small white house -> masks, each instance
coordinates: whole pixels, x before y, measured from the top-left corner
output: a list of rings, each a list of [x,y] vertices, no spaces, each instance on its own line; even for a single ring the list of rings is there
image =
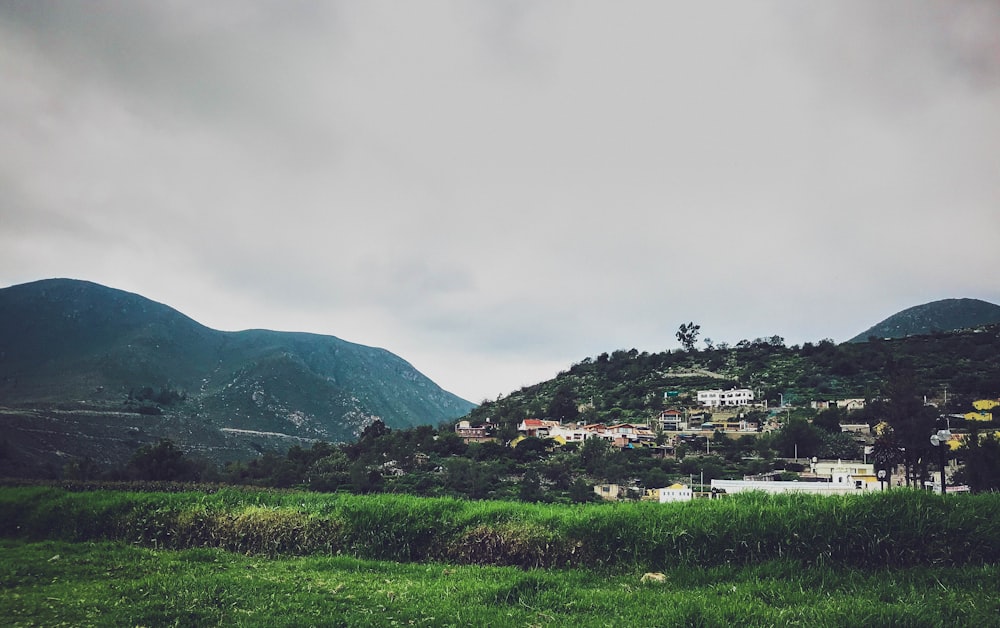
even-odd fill
[[[691,487],[677,483],[664,488],[649,489],[648,493],[655,495],[659,503],[682,502],[691,501],[693,497],[693,493]]]

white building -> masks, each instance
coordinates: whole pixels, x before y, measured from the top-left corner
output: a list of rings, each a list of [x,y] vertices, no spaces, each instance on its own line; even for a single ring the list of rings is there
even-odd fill
[[[812,409],[823,410],[836,407],[836,408],[845,409],[849,412],[865,408],[865,399],[856,398],[851,399],[833,400],[818,400],[809,402]]]
[[[822,477],[832,484],[837,485],[850,485],[857,489],[871,490],[877,486],[874,464],[855,461],[827,460],[820,460],[810,463],[812,473],[818,477]]]
[[[660,503],[681,502],[691,501],[693,497],[693,493],[691,487],[677,483],[668,487],[652,489],[647,489],[647,495],[651,498],[656,500]]]
[[[736,480],[711,480],[711,487],[714,492],[723,492],[727,494],[750,491],[758,491],[771,494],[786,493],[804,493],[826,495],[836,495],[853,494],[882,489],[878,482],[867,481],[867,479],[857,480],[852,477],[847,477],[840,482],[786,481]]]
[[[674,409],[669,409],[661,412],[659,419],[660,430],[669,431],[679,431],[688,429],[688,422],[684,415],[681,411]]]
[[[700,405],[708,407],[735,406],[742,406],[751,405],[754,400],[754,394],[752,390],[748,389],[738,389],[735,388],[728,390],[717,389],[713,390],[702,390],[697,392],[697,400]]]

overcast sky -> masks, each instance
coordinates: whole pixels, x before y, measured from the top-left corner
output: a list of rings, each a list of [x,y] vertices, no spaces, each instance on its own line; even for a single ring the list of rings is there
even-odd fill
[[[1000,302],[1000,1],[614,2],[481,1],[358,2],[180,0],[60,2],[0,0],[0,287],[56,276],[84,279],[148,296],[216,329],[266,328],[327,334],[396,352],[444,388],[475,402],[551,378],[585,357],[624,348],[655,352],[678,347],[674,334],[681,323],[694,320],[717,343],[780,334],[791,344],[828,338],[843,341],[901,309],[942,298],[971,297]]]

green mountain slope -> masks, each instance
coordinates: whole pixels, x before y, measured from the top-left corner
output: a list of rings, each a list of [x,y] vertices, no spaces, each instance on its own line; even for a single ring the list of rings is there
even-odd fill
[[[475,405],[441,389],[404,360],[385,350],[351,343],[332,336],[259,330],[228,332],[214,331],[170,308],[140,296],[83,281],[54,279],[0,289],[0,414],[7,441],[43,457],[51,450],[109,460],[131,452],[135,445],[167,436],[214,459],[241,458],[263,449],[281,449],[304,439],[350,441],[376,418],[393,428],[437,423],[464,415]]]
[[[835,343],[829,340],[788,347],[777,337],[740,342],[737,346],[689,352],[679,351],[656,353],[620,350],[585,359],[550,380],[526,387],[498,400],[485,402],[470,413],[474,422],[490,420],[495,424],[511,426],[527,417],[567,419],[594,422],[648,422],[662,410],[671,407],[696,407],[696,392],[701,389],[744,387],[753,389],[758,400],[766,400],[770,409],[782,404],[808,405],[810,401],[855,398],[875,399],[884,394],[890,375],[901,368],[911,372],[920,394],[938,402],[950,412],[968,412],[974,399],[1000,398],[1000,323],[967,330],[861,343]]]
[[[881,339],[888,338],[903,338],[909,336],[967,329],[989,324],[1000,323],[1000,306],[981,300],[964,298],[941,300],[909,308],[893,315],[854,337],[848,342],[864,342],[873,337]]]

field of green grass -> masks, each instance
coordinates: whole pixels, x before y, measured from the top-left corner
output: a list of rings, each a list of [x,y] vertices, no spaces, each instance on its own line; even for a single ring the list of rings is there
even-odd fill
[[[455,566],[437,563],[401,563],[330,556],[267,558],[213,549],[157,550],[110,542],[0,541],[1,616],[8,626],[209,626],[597,626],[986,626],[997,625],[1000,609],[1000,571],[996,566],[954,568],[924,567],[873,571],[827,567],[805,567],[789,561],[768,561],[757,566],[667,569],[665,583],[642,583],[638,572],[611,576],[588,570],[524,570],[512,567]]]
[[[6,625],[220,625],[639,626],[662,625],[723,626],[913,626],[1000,625],[1000,495],[939,496],[905,489],[878,495],[840,497],[743,495],[683,504],[628,503],[567,506],[418,498],[402,495],[365,496],[224,489],[212,492],[76,491],[53,487],[0,487],[0,614]],[[666,582],[641,582],[644,572],[663,572]]]
[[[1000,494],[942,496],[920,491],[896,490],[878,494],[837,497],[753,494],[675,504],[625,503],[563,505],[416,497],[390,494],[358,495],[223,489],[213,492],[74,491],[56,487],[0,487],[0,538],[79,541],[117,540],[156,548],[178,549],[211,547],[271,556],[324,554],[403,562],[434,560],[451,563],[525,567],[580,567],[596,569],[658,571],[674,566],[751,565],[774,559],[790,559],[806,565],[841,565],[864,568],[1000,564]]]

